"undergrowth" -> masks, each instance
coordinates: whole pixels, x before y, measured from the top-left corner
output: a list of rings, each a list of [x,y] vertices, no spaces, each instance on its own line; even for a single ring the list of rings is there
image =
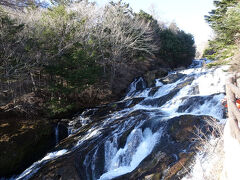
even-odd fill
[[[223,147],[223,133],[224,125],[218,122],[216,119],[212,118],[212,120],[208,121],[207,122],[207,126],[209,129],[210,135],[208,135],[201,129],[197,128],[196,131],[196,138],[195,140],[199,142],[198,151],[199,151],[195,157],[195,161],[192,167],[191,171],[187,176],[182,179],[185,180],[193,180],[197,179],[206,180],[217,180],[221,178],[221,176],[223,169],[224,154]]]

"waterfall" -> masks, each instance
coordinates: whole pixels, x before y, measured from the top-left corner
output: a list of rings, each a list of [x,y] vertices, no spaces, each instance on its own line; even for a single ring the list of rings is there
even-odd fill
[[[55,128],[55,144],[57,145],[59,142],[59,122],[58,122]]]
[[[120,101],[107,105],[87,110],[72,120],[69,124],[69,136],[64,143],[61,143],[54,155],[49,154],[41,160],[35,163],[28,169],[19,176],[22,177],[28,177],[37,173],[39,169],[60,156],[67,159],[74,153],[73,157],[81,157],[79,162],[73,162],[78,165],[78,169],[81,173],[83,179],[98,179],[102,180],[115,178],[133,172],[151,157],[165,155],[162,151],[166,151],[165,154],[172,152],[170,155],[173,163],[180,158],[177,154],[188,151],[192,144],[178,150],[177,147],[181,148],[181,144],[174,144],[173,139],[169,139],[169,132],[170,122],[174,122],[174,118],[187,115],[199,117],[202,116],[211,116],[224,123],[224,110],[221,104],[221,99],[223,99],[225,90],[224,87],[227,67],[212,68],[208,69],[202,68],[203,62],[208,63],[204,60],[195,60],[191,66],[187,69],[169,73],[167,77],[155,80],[155,87],[147,88],[143,78],[136,78],[130,85],[125,97]],[[58,142],[58,125],[55,130],[56,138],[56,142]],[[169,151],[163,148],[170,146]]]
[[[126,97],[130,97],[134,95],[136,95],[134,94],[140,90],[142,90],[146,88],[146,84],[142,77],[139,78],[136,78],[130,85],[128,89],[128,91],[126,95]]]
[[[157,132],[153,134],[151,130],[148,128],[144,130],[144,132],[143,133],[141,129],[134,129],[128,137],[126,144],[123,149],[121,147],[118,151],[116,148],[114,150],[114,141],[113,144],[113,148],[111,147],[112,143],[106,142],[107,147],[108,146],[110,145],[110,149],[106,149],[105,156],[105,161],[109,162],[106,167],[107,172],[103,174],[100,178],[100,180],[108,180],[126,173],[130,172],[135,169],[144,158],[151,153],[151,152],[158,140],[160,140],[161,134],[161,132]],[[110,155],[109,157],[109,153],[110,151]]]

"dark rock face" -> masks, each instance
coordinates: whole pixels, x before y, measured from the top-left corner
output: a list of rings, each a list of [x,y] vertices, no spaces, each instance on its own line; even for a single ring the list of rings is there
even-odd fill
[[[148,72],[144,74],[144,79],[146,80],[148,87],[152,87],[154,84],[155,79],[164,77],[168,75],[168,71],[171,69],[163,68],[157,68],[156,70],[148,71]]]
[[[18,174],[28,167],[33,163],[38,160],[49,150],[54,147],[55,143],[54,124],[47,120],[42,117],[45,111],[44,104],[44,97],[39,91],[34,93],[30,93],[18,98],[6,105],[0,107],[0,171],[0,177],[9,176],[14,174]]]
[[[158,98],[148,99],[143,101],[142,104],[145,105],[149,105],[157,107],[159,107],[166,103],[168,101],[172,99],[170,98],[173,98],[179,91],[179,89],[175,89],[177,90],[174,90],[169,93],[168,94]]]
[[[156,93],[159,89],[161,87],[157,86],[159,87],[153,87],[149,93],[148,96],[151,96],[149,97],[154,96],[155,93],[156,95]]]
[[[67,123],[69,122],[65,121],[67,122],[61,121],[57,123],[55,129],[56,127],[58,132],[58,133],[57,137],[58,135],[58,140],[57,144],[59,142],[68,136],[68,125]],[[55,130],[56,133],[56,129]],[[56,137],[56,134],[55,135]]]
[[[214,95],[204,96],[195,96],[187,98],[184,102],[183,100],[183,104],[178,108],[177,112],[191,112],[193,109],[202,105],[213,99],[213,97],[217,95],[218,94],[212,94]],[[218,103],[217,99],[214,103],[214,101],[212,101],[213,105]]]
[[[161,97],[157,98],[147,99],[141,102],[141,104],[145,105],[149,105],[157,107],[159,107],[166,103],[168,101],[172,99],[181,89],[182,88],[190,84],[193,80],[193,78],[191,78],[186,81],[184,81],[176,86],[176,87],[167,94]],[[154,96],[154,95],[158,90],[161,87],[155,87],[157,88],[153,88],[149,93],[149,96]]]
[[[167,121],[161,121],[157,124],[151,124],[154,126],[160,126],[164,128],[164,134],[161,139],[154,148],[151,154],[142,161],[135,170],[127,174],[114,178],[119,180],[132,179],[166,179],[170,180],[182,178],[189,170],[189,164],[193,163],[193,158],[198,144],[198,140],[193,140],[196,136],[196,128],[201,128],[207,135],[208,129],[206,121],[212,120],[212,118],[205,116],[182,115],[184,116],[175,117]],[[77,180],[82,179],[87,179],[86,170],[83,162],[86,157],[87,153],[91,151],[91,148],[95,148],[94,143],[101,143],[106,135],[111,129],[103,131],[100,137],[93,138],[80,147],[69,153],[55,160],[50,161],[39,170],[31,179],[60,179],[64,180],[71,179]],[[104,146],[100,145],[96,155],[97,166],[102,168],[98,168],[95,173],[95,175],[100,176],[104,171],[103,167],[105,162],[103,158],[104,154]],[[60,144],[61,148],[67,147],[69,143],[71,144],[73,139],[76,139],[77,135],[76,136],[66,139]],[[123,147],[126,142],[126,138],[131,131],[131,128],[123,134],[119,145]],[[78,131],[78,136],[82,133],[86,133],[88,128],[79,132]],[[142,128],[152,126],[149,124],[143,124]]]
[[[28,167],[34,162],[38,160],[51,148],[55,145],[54,128],[46,119],[30,121],[28,120],[24,120],[20,118],[11,118],[7,119],[0,119],[0,152],[1,150],[0,157],[0,177],[9,176],[14,174],[18,174]]]

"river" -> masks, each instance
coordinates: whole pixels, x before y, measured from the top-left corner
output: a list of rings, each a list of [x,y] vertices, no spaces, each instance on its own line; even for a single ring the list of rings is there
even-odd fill
[[[169,72],[168,76],[160,79],[156,79],[154,87],[148,87],[143,78],[136,78],[129,87],[125,97],[120,101],[91,109],[89,109],[78,115],[69,123],[69,137],[59,143],[53,152],[48,153],[44,158],[35,163],[15,179],[34,179],[50,177],[58,177],[64,179],[93,179],[105,180],[114,178],[118,179],[143,179],[151,175],[160,179],[166,179],[170,176],[168,170],[184,157],[189,157],[195,146],[196,142],[191,140],[192,137],[187,130],[189,128],[194,131],[189,125],[203,127],[206,120],[212,118],[218,121],[218,123],[225,123],[224,110],[220,100],[224,99],[226,71],[226,67],[210,68],[202,68],[203,60],[194,60],[192,65],[188,69],[177,71]],[[187,173],[182,171],[174,175],[175,178],[183,177]],[[187,135],[181,133],[181,129],[187,132]]]

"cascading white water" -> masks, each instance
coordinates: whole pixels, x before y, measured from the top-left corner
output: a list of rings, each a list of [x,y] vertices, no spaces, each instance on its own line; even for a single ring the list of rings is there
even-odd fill
[[[137,93],[139,94],[139,90],[142,90],[146,88],[146,84],[142,77],[138,78],[136,78],[130,85],[127,93],[126,98],[134,96],[136,96],[136,92]]]
[[[48,153],[45,157],[40,160],[36,162],[31,166],[27,169],[20,175],[16,178],[14,179],[19,180],[23,180],[31,178],[33,174],[39,170],[41,166],[42,165],[46,163],[48,161],[52,159],[56,159],[58,157],[63,155],[67,153],[67,150],[65,149],[60,150],[55,152]]]
[[[117,152],[116,146],[116,142],[114,140],[112,143],[108,141],[104,145],[108,147],[105,152],[105,161],[109,162],[105,167],[107,172],[103,174],[100,178],[100,180],[106,180],[125,174],[134,170],[145,157],[150,154],[155,145],[160,139],[162,131],[161,131],[154,133],[148,128],[144,130],[144,132],[143,133],[141,129],[134,129],[128,137],[125,145],[124,148],[120,148]]]
[[[170,116],[178,116],[182,114],[205,115],[209,115],[218,119],[222,121],[223,115],[223,109],[221,101],[224,97],[224,84],[226,76],[225,69],[228,67],[221,67],[223,68],[207,69],[191,69],[185,70],[178,72],[187,75],[173,83],[164,85],[160,80],[156,80],[156,86],[161,86],[157,92],[151,97],[146,97],[145,100],[154,99],[162,97],[167,94],[181,83],[185,82],[188,78],[194,77],[194,80],[188,85],[184,87],[169,101],[164,104],[160,109],[164,112]],[[123,174],[130,172],[137,167],[138,163],[135,164],[135,166],[129,166],[130,163],[134,161],[133,159],[133,155],[137,149],[135,145],[145,141],[142,135],[142,131],[138,129],[134,129],[128,137],[125,147],[122,149],[117,149],[116,137],[112,142],[108,141],[105,144],[105,154],[106,168],[107,172],[100,177],[100,179],[110,179]],[[185,104],[189,99],[196,97],[198,98],[195,100],[204,101],[200,104],[193,105],[184,110],[184,112],[179,112],[178,110],[180,106]],[[139,105],[139,104],[135,106],[129,111],[135,111],[138,109],[159,109],[159,107]],[[137,158],[143,160],[151,151],[151,147],[150,150],[147,154],[141,154],[142,156]],[[132,142],[134,148],[128,151],[128,142]],[[133,134],[137,134],[137,139],[131,140]],[[152,141],[151,146],[153,147],[156,142]],[[143,90],[149,93],[150,89]],[[134,88],[132,88],[130,92],[134,92]],[[139,96],[139,93],[135,93],[136,96]],[[200,67],[199,63],[196,67]],[[150,139],[154,139],[152,135]],[[133,84],[131,87],[135,87]],[[137,82],[133,82],[134,84]]]
[[[166,84],[161,79],[157,79],[155,87],[147,88],[142,78],[137,79],[131,84],[128,92],[125,98],[117,103],[124,104],[124,108],[120,110],[107,114],[100,123],[93,123],[86,133],[81,134],[78,138],[74,137],[77,141],[73,149],[84,146],[84,144],[91,144],[93,139],[98,139],[93,144],[91,149],[87,154],[83,164],[85,168],[86,179],[110,179],[133,171],[147,156],[151,154],[154,148],[160,141],[165,132],[163,127],[153,126],[148,124],[166,121],[173,117],[187,114],[198,115],[207,115],[223,120],[223,108],[221,104],[221,100],[224,96],[224,86],[226,74],[225,67],[206,69],[199,67],[203,64],[202,61],[194,61],[195,65],[188,69],[176,72],[169,73],[169,76],[176,76],[176,79]],[[91,115],[88,115],[91,110],[87,110],[71,122],[69,130],[71,136],[81,130],[81,127],[75,128],[74,125],[79,122],[83,128],[89,123],[92,122]],[[27,172],[31,172],[35,173],[36,169],[32,166]],[[139,102],[133,103],[140,98]],[[97,109],[91,111],[94,113]],[[49,161],[48,157],[46,160]]]

